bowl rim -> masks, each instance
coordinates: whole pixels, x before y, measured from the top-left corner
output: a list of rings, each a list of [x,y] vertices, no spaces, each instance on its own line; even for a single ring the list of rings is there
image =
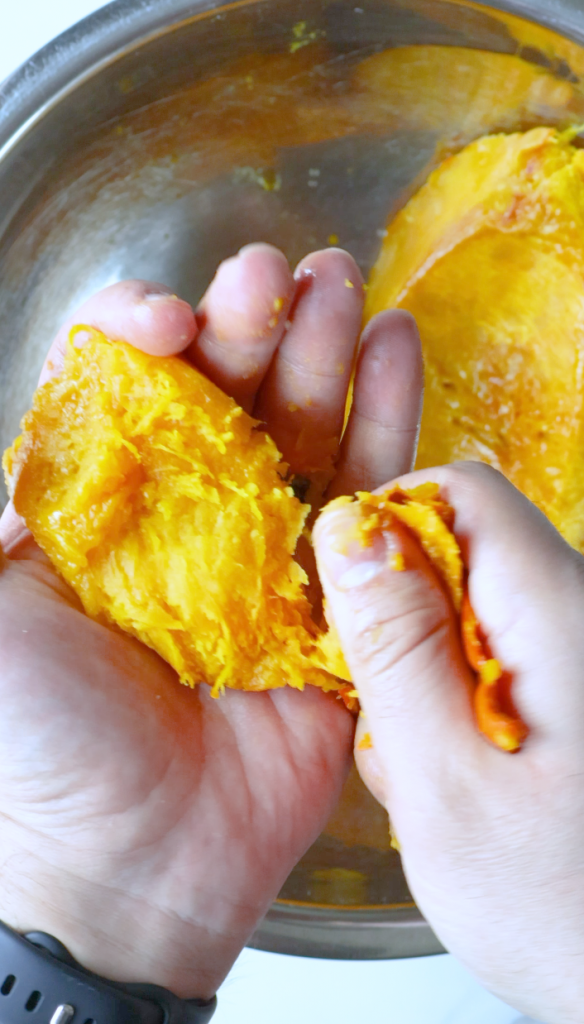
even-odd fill
[[[416,906],[358,907],[322,906],[277,899],[247,944],[250,948],[288,955],[327,959],[366,960],[399,959],[445,954],[447,950],[442,945]]]
[[[113,0],[73,25],[36,52],[0,84],[0,158],[65,94],[79,85],[81,81],[99,72],[100,68],[117,59],[123,54],[176,27],[202,16],[220,12],[222,8],[263,1],[259,0]],[[500,10],[543,26],[584,46],[584,11],[579,0],[483,0],[475,6]],[[456,4],[458,0],[442,0]]]

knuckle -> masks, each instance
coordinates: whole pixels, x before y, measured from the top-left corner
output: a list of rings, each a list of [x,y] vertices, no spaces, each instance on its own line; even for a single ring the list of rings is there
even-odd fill
[[[392,681],[401,677],[404,671],[414,671],[414,662],[418,669],[431,661],[433,649],[444,641],[444,633],[450,630],[449,612],[436,594],[425,593],[422,601],[415,587],[413,592],[401,599],[398,607],[379,600],[366,607],[355,609],[352,644],[354,658],[362,674],[367,677],[369,688],[377,691],[386,700],[392,688]]]
[[[479,494],[486,488],[491,488],[498,483],[505,481],[505,477],[495,468],[485,463],[474,461],[462,461],[445,467],[444,471],[446,484],[455,490],[462,489],[468,494]]]
[[[502,497],[501,491],[507,492],[513,490],[512,486],[498,470],[484,463],[471,461],[457,463],[444,467],[441,477],[446,497],[458,513],[463,512],[465,517],[478,524],[484,521],[485,510],[491,507],[494,499]]]

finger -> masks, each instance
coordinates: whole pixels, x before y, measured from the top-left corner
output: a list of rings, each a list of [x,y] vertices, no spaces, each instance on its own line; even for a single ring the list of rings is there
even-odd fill
[[[286,259],[280,251],[267,244],[253,244],[242,249],[239,254],[221,264],[198,313],[201,330],[189,353],[196,366],[248,411],[252,408],[255,396],[284,332],[294,292],[294,282]]]
[[[18,549],[19,545],[24,541],[28,541],[31,536],[23,520],[16,512],[11,500],[3,511],[0,520],[0,545],[5,554],[9,556]]]
[[[408,488],[431,479],[440,485],[442,495],[456,510],[455,531],[469,570],[469,598],[495,657],[513,677],[513,696],[521,715],[532,731],[532,740],[555,729],[567,737],[570,727],[584,717],[584,688],[581,682],[581,665],[584,660],[584,641],[581,624],[584,618],[584,560],[563,539],[541,512],[497,471],[478,462],[461,464],[416,472],[407,478]]]
[[[363,302],[362,277],[352,257],[340,250],[330,249],[307,256],[296,269],[297,293],[291,316],[291,325],[282,342],[259,394],[255,415],[266,423],[268,430],[294,473],[309,477],[319,473],[331,475],[343,424],[346,396],[361,322]]]
[[[419,334],[413,317],[405,311],[394,310],[379,314],[369,324],[364,332],[356,371],[352,408],[342,444],[338,466],[328,494],[328,498],[360,490],[373,490],[384,482],[409,471],[414,463],[422,406],[423,388],[423,362]]]
[[[115,284],[95,294],[73,313],[62,326],[50,349],[41,373],[39,385],[61,372],[69,334],[73,326],[83,324],[101,331],[111,340],[124,341],[149,354],[164,356],[177,354],[185,350],[195,337],[197,329],[194,313],[190,305],[177,297],[166,286],[146,281],[130,280]]]
[[[453,747],[464,761],[465,751],[483,742],[475,728],[471,700],[474,682],[462,655],[455,612],[429,561],[411,535],[399,525],[376,536],[370,548],[352,540],[360,513],[356,504],[322,512],[314,532],[317,560],[328,607],[342,642],[348,666],[369,722],[373,745],[381,758],[386,784],[398,774],[408,773],[412,783],[442,771]],[[405,571],[391,569],[391,556],[398,552],[404,557]]]

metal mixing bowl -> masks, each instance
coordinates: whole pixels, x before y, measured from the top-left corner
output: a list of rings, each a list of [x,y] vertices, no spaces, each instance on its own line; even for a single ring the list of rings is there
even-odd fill
[[[374,260],[388,215],[402,204],[441,156],[487,130],[583,122],[584,12],[581,0],[505,0],[484,6],[453,0],[248,0],[236,4],[205,0],[118,0],[74,27],[35,56],[0,88],[0,440],[4,448],[13,438],[29,401],[46,348],[59,323],[93,291],[127,276],[163,281],[193,303],[200,298],[218,262],[246,243],[261,239],[278,244],[292,261],[336,239],[354,254],[366,274]],[[353,775],[327,831],[297,866],[252,943],[260,949],[315,956],[357,958],[401,957],[437,953],[442,949],[411,900],[397,855],[390,849],[386,816]],[[519,56],[528,66],[525,102],[514,93],[510,59]],[[371,55],[383,54],[381,71],[371,77]]]

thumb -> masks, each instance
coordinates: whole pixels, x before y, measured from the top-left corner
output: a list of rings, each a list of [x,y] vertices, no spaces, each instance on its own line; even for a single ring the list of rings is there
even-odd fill
[[[6,555],[10,555],[24,543],[27,545],[32,542],[32,538],[22,518],[16,513],[12,501],[9,502],[0,516],[0,545]]]
[[[349,504],[323,512],[316,525],[314,536],[319,571],[330,615],[342,640],[343,651],[368,721],[376,759],[386,780],[407,777],[414,787],[420,773],[433,775],[456,745],[458,758],[463,747],[474,748],[480,740],[475,730],[471,699],[473,681],[461,650],[457,617],[446,592],[426,556],[410,534],[398,524],[378,534],[369,548],[354,539],[359,517],[358,504]]]

